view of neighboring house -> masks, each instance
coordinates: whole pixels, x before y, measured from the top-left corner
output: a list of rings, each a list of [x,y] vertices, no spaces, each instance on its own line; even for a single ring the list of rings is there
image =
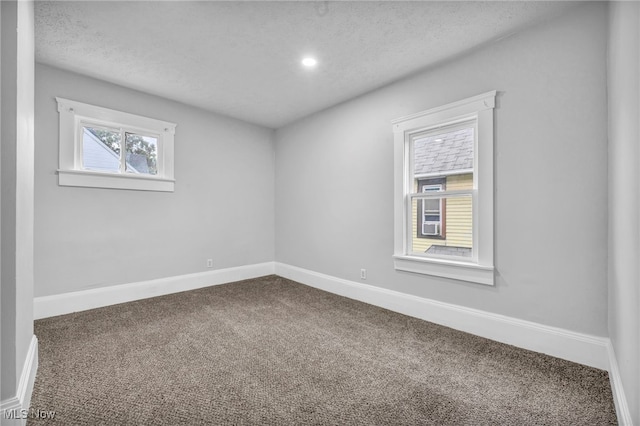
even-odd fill
[[[474,127],[466,127],[453,129],[445,133],[434,134],[414,140],[414,192],[421,193],[469,189],[473,189]],[[416,253],[470,257],[472,248],[472,204],[471,197],[459,197],[459,198],[415,200],[413,208],[413,234],[412,249]]]
[[[83,151],[82,160],[84,169],[103,172],[117,172],[120,168],[120,154],[116,152],[103,141],[87,127],[83,127]],[[149,169],[146,155],[128,152],[126,154],[126,171],[131,173],[142,174],[152,174]]]
[[[120,156],[104,143],[85,126],[83,129],[83,168],[90,170],[107,172],[118,171],[120,167]]]

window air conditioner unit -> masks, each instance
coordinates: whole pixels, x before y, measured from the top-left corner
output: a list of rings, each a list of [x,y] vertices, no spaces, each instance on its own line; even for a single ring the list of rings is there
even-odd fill
[[[440,235],[440,224],[438,223],[431,223],[425,222],[422,227],[422,231],[423,235]]]

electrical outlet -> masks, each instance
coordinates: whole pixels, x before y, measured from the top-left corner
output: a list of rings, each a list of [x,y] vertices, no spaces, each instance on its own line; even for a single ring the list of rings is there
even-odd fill
[[[207,259],[206,263],[207,267],[208,268],[212,268],[213,266],[213,259]]]
[[[360,273],[360,277],[362,280],[366,280],[366,269],[361,269]]]

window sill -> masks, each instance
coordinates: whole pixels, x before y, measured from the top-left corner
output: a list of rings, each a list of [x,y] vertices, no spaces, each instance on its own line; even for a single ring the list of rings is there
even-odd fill
[[[59,182],[59,186],[72,186],[102,188],[151,191],[169,192],[173,192],[175,181],[172,179],[165,179],[160,177],[109,173],[78,170],[58,170]]]
[[[471,263],[440,259],[426,258],[403,255],[394,255],[394,266],[396,270],[441,277],[482,284],[492,286],[494,285],[494,267],[490,266],[484,266]]]

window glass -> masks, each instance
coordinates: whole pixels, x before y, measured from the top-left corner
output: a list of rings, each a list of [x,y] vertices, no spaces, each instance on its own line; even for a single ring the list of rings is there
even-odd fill
[[[413,188],[416,202],[412,204],[412,220],[413,226],[409,250],[415,255],[430,257],[438,256],[472,257],[472,225],[473,217],[471,192],[473,188],[474,148],[474,133],[475,120],[464,123],[416,135],[412,142]],[[436,193],[450,191],[468,191],[467,197],[451,198],[444,196],[437,197]],[[430,198],[419,197],[423,194],[428,194]]]
[[[93,126],[82,126],[82,139],[83,143],[82,148],[82,164],[84,169],[89,170],[108,172],[120,172],[121,133],[118,129],[104,128]]]
[[[126,133],[126,172],[131,173],[157,175],[157,151],[158,139],[157,137],[141,135],[133,133]]]
[[[440,191],[430,191],[422,193],[434,198],[423,199],[421,194],[412,194],[412,218],[413,228],[411,233],[410,248],[409,252],[413,255],[431,257],[454,257],[462,260],[471,258],[473,251],[473,227],[472,223],[473,205],[471,194],[458,194],[454,196],[439,195]],[[423,212],[422,217],[416,212]]]

